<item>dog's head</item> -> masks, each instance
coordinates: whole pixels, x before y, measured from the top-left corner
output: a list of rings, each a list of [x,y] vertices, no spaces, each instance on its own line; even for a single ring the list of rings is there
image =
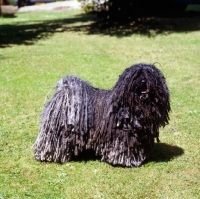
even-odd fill
[[[118,87],[123,87],[118,85],[123,83],[124,91],[125,89],[127,94],[128,92],[129,98],[131,93],[134,93],[134,95],[139,97],[139,99],[143,101],[149,98],[151,98],[151,100],[154,100],[153,97],[158,98],[162,96],[164,96],[164,98],[168,100],[169,98],[169,92],[166,84],[165,79],[160,70],[157,69],[154,65],[142,64],[136,64],[125,70],[120,77],[117,83]]]
[[[151,114],[151,118],[155,117],[159,124],[163,126],[167,123],[168,119],[168,112],[170,111],[169,94],[168,88],[163,75],[154,65],[142,64],[136,64],[127,69],[123,72],[114,88],[114,92],[118,93],[116,96],[115,103],[117,100],[120,107],[129,107],[131,112],[135,113],[139,111],[141,114],[146,111],[146,117]]]

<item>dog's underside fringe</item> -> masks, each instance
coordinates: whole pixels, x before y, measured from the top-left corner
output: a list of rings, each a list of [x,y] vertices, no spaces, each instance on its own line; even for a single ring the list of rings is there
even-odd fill
[[[169,122],[168,112],[170,111],[169,96],[169,92],[163,75],[154,65],[140,64],[132,66],[124,71],[120,76],[116,84],[112,90],[103,90],[93,87],[82,80],[74,76],[67,76],[62,78],[57,84],[56,91],[50,100],[46,104],[44,108],[38,136],[33,148],[37,160],[41,161],[58,162],[62,163],[72,160],[74,156],[80,155],[83,150],[93,150],[97,156],[100,156],[102,161],[108,162],[113,165],[117,165],[129,167],[140,166],[150,153],[154,146],[154,139],[159,140],[159,127],[164,126]]]

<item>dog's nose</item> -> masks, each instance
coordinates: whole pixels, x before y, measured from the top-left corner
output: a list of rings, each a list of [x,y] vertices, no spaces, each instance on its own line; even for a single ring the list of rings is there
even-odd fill
[[[141,82],[141,84],[146,84],[146,80],[144,79],[142,79]]]
[[[142,93],[146,93],[147,91],[147,83],[145,79],[142,79],[140,83],[140,92]]]

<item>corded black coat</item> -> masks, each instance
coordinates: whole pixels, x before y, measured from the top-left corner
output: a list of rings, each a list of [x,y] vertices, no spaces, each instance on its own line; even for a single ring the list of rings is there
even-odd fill
[[[141,64],[136,64],[125,70],[119,78],[112,90],[103,90],[93,87],[84,81],[74,76],[67,76],[61,79],[57,84],[56,91],[50,100],[46,104],[42,115],[42,119],[38,136],[33,148],[35,158],[40,161],[59,162],[63,163],[71,160],[75,156],[80,155],[83,150],[93,150],[95,154],[101,157],[101,160],[109,163],[113,165],[117,165],[129,167],[140,166],[152,150],[154,145],[154,139],[159,140],[159,127],[164,126],[168,123],[169,118],[168,114],[170,110],[169,93],[164,77],[160,71],[153,65]]]

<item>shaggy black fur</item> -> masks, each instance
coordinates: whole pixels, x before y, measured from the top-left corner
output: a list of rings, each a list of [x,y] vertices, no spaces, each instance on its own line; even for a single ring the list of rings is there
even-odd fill
[[[154,65],[140,64],[136,64],[125,70],[119,78],[116,84],[112,90],[102,90],[94,87],[74,76],[67,76],[63,78],[58,82],[56,91],[48,103],[44,107],[40,129],[37,139],[33,147],[35,158],[40,161],[59,162],[63,163],[72,160],[74,156],[78,156],[84,150],[93,150],[97,156],[100,156],[102,161],[108,162],[113,165],[117,165],[129,167],[140,166],[152,150],[154,145],[155,137],[159,142],[159,127],[164,126],[168,123],[169,118],[168,113],[170,111],[169,92],[163,75]]]

